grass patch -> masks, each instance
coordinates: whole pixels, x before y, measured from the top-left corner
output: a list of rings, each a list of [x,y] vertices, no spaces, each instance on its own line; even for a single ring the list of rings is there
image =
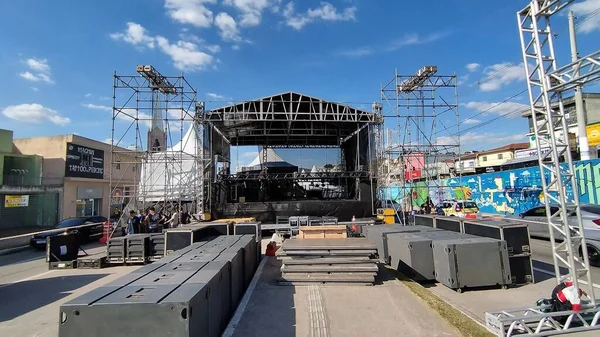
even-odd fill
[[[440,316],[460,333],[464,336],[471,337],[494,337],[495,335],[491,333],[471,318],[459,311],[416,282],[388,266],[386,266],[387,270],[393,274],[400,282],[406,286],[416,295],[420,298]]]

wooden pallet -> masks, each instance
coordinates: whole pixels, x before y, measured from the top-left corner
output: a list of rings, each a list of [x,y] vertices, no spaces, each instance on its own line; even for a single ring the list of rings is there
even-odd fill
[[[347,227],[344,225],[324,225],[320,226],[300,226],[299,229],[298,239],[343,239],[347,238]]]

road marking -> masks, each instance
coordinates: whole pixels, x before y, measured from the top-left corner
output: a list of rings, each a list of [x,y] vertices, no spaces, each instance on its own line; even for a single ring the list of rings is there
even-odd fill
[[[29,277],[13,282],[1,285],[0,284],[0,288],[2,288],[19,283],[31,280],[54,272],[54,270],[50,270],[43,273],[39,274]]]
[[[322,295],[319,286],[315,285],[310,285],[308,291],[309,289],[308,303],[309,301],[309,313],[311,329],[311,337],[326,337],[330,336],[329,329],[325,313],[325,309],[323,303]]]
[[[236,328],[239,323],[252,295],[261,276],[263,272],[264,267],[269,257],[264,256],[261,261],[245,294],[240,302],[236,311],[234,315],[230,321],[225,331],[223,332],[222,337],[229,337],[233,336]]]
[[[555,277],[556,275],[555,273],[547,270],[535,267],[533,267],[533,270],[541,273]],[[600,285],[593,283],[592,282],[592,286],[595,288],[600,289]],[[588,285],[587,281],[581,280],[579,280],[579,283],[586,285]]]

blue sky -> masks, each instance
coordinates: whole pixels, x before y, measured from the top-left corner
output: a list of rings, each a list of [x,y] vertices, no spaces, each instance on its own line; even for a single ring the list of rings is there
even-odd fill
[[[294,91],[367,109],[371,102],[380,100],[380,85],[392,78],[397,67],[399,73],[409,75],[425,65],[436,64],[441,75],[457,74],[459,78],[459,99],[463,149],[483,149],[526,140],[527,122],[516,113],[486,125],[481,123],[526,106],[527,95],[523,95],[491,109],[493,105],[525,89],[520,46],[515,13],[529,1],[498,1],[492,7],[488,1],[466,0],[441,0],[432,2],[347,0],[329,1],[247,0],[45,1],[3,1],[0,7],[0,61],[0,70],[6,82],[0,95],[1,127],[14,130],[16,138],[73,133],[103,141],[111,136],[112,72],[134,75],[136,64],[151,64],[166,76],[183,73],[209,109],[225,105],[231,101],[242,101],[287,91]],[[574,8],[578,16],[579,46],[581,55],[595,51],[600,18],[596,10],[600,7],[600,0],[576,1]],[[333,150],[324,155],[305,150],[301,152],[283,151],[282,156],[298,165],[323,164],[337,156]],[[567,64],[569,57],[566,12],[555,18],[556,48],[559,59]],[[241,162],[252,161],[257,148],[244,148],[232,156]]]

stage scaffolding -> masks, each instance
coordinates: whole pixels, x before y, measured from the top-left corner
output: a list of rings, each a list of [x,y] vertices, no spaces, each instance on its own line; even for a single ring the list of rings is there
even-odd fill
[[[196,92],[183,76],[164,76],[151,66],[143,65],[136,68],[137,75],[119,75],[114,73],[110,163],[109,180],[112,208],[116,204],[122,205],[124,217],[130,210],[144,210],[153,205],[159,210],[171,211],[174,205],[181,205],[182,210],[201,214],[203,202],[203,175],[204,171],[202,143],[204,129],[196,116],[203,114],[204,104],[196,101]]]
[[[381,86],[381,99],[378,110],[385,122],[377,131],[378,182],[379,198],[383,200],[393,200],[398,202],[397,211],[409,212],[416,209],[429,198],[435,204],[449,195],[440,179],[455,176],[455,162],[460,152],[460,135],[457,87],[457,79],[455,75],[449,76],[437,75],[437,66],[424,66],[411,76],[399,75],[397,69],[393,78]],[[419,195],[417,190],[426,191],[426,196],[414,197]]]

